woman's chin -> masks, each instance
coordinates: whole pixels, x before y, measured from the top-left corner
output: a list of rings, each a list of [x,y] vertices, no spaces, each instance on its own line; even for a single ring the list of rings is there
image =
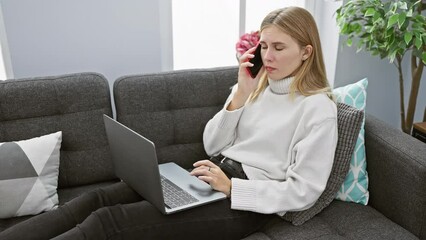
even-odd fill
[[[269,79],[274,81],[281,80],[287,77],[287,76],[278,75],[274,74],[267,74],[267,75]]]

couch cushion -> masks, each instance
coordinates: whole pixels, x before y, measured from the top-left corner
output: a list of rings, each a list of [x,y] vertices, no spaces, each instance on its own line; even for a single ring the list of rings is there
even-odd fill
[[[349,167],[352,155],[363,120],[364,115],[362,111],[343,103],[337,103],[337,114],[338,134],[338,138],[332,170],[325,189],[319,198],[313,206],[306,210],[295,212],[288,212],[282,217],[285,219],[290,221],[296,225],[300,225],[310,219],[321,211],[331,203],[335,197],[347,174]]]
[[[321,221],[328,223],[329,226],[334,228],[339,234],[349,239],[402,239],[406,240],[411,239],[418,239],[412,233],[387,218],[371,206],[366,206],[354,203],[349,203],[336,200],[322,213],[318,215]]]
[[[56,76],[0,81],[0,142],[6,142],[32,138],[59,131],[63,132],[60,157],[59,178],[59,188],[91,183],[114,179],[107,140],[102,118],[103,114],[112,115],[109,86],[105,78],[101,75],[94,73],[81,73]]]
[[[365,116],[362,125],[351,161],[351,166],[344,182],[335,199],[337,199],[345,201],[354,202],[366,205],[369,199],[368,182],[367,165],[364,136],[365,130],[364,131]],[[336,96],[338,102],[342,102],[361,110],[365,111],[367,93],[368,79],[364,78],[358,82],[334,89],[333,92]]]
[[[245,240],[266,239],[277,240],[281,239],[285,240],[294,239],[321,239],[325,240],[334,239],[375,239],[379,240],[384,239],[419,239],[411,233],[390,220],[370,206],[363,205],[335,200],[326,209],[304,224],[300,226],[295,226],[288,222],[280,220],[278,218],[259,232],[245,238]]]
[[[54,209],[58,206],[57,183],[58,185],[59,155],[62,137],[61,131],[31,139],[13,142],[0,143],[0,218],[8,218],[18,216],[33,215]]]
[[[160,163],[173,161],[186,168],[191,168],[194,161],[207,158],[203,147],[202,136],[205,125],[222,107],[227,97],[230,93],[230,87],[237,82],[237,68],[226,68],[207,69],[193,70],[184,70],[166,73],[141,75],[125,76],[117,79],[114,85],[114,96],[117,113],[117,120],[145,136],[156,144],[157,155]]]

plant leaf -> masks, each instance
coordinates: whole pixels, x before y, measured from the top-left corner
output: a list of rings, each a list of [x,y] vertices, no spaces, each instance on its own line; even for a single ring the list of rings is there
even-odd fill
[[[417,49],[420,49],[422,45],[422,40],[419,38],[415,38],[415,45]]]
[[[364,16],[366,17],[370,16],[374,16],[374,15],[376,12],[377,11],[373,8],[368,8],[367,11],[366,11]]]
[[[407,17],[412,17],[413,13],[413,9],[412,11],[411,7],[407,13]]]
[[[397,24],[397,22],[399,18],[399,14],[395,14],[393,15],[389,18],[389,19],[387,27],[388,29],[394,25],[396,22]]]
[[[423,52],[422,55],[422,61],[425,66],[426,64],[426,52]]]
[[[409,44],[413,37],[412,33],[408,32],[407,31],[404,35],[404,39],[407,45],[409,45]]]
[[[341,29],[341,33],[346,34],[350,33],[349,32],[349,28],[350,30],[349,25],[348,23],[344,23],[343,27]]]
[[[401,13],[400,15],[399,13],[398,22],[398,27],[401,28],[404,23],[406,19],[406,13]]]
[[[400,2],[399,5],[399,9],[406,10],[408,9],[407,4],[406,2]]]
[[[362,26],[358,23],[354,23],[356,24],[352,24],[351,27],[351,31],[356,33],[356,34],[361,32],[362,30]]]
[[[398,52],[394,51],[390,53],[388,57],[390,63],[394,62],[394,61],[396,57],[396,53]]]
[[[363,43],[362,39],[360,39],[357,44],[357,53],[361,51],[363,48]]]
[[[382,19],[383,17],[381,13],[379,12],[381,11],[376,11],[373,17],[373,20],[376,21],[379,19]]]
[[[347,39],[346,43],[347,45],[347,46],[351,47],[353,42],[352,43],[352,39],[351,38]]]

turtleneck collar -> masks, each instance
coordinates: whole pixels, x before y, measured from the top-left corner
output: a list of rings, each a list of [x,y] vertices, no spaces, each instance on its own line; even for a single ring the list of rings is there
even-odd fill
[[[293,81],[295,77],[293,75],[292,77],[288,77],[280,80],[271,80],[269,77],[268,80],[269,86],[272,92],[276,94],[288,94],[289,92],[290,85]]]

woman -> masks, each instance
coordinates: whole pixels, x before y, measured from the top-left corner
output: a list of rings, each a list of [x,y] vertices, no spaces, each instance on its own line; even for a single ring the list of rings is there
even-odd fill
[[[223,108],[207,124],[204,133],[205,151],[212,156],[224,155],[218,160],[202,160],[195,163],[191,174],[209,183],[213,189],[224,193],[230,198],[220,201],[167,216],[163,215],[147,201],[143,201],[123,183],[104,188],[97,192],[83,195],[79,201],[89,202],[93,208],[83,210],[91,216],[80,216],[84,221],[72,229],[56,237],[55,239],[241,239],[262,227],[273,219],[277,219],[288,211],[297,211],[306,209],[313,205],[325,188],[332,167],[337,138],[337,120],[336,106],[331,98],[329,86],[326,78],[318,32],[313,18],[305,9],[294,7],[275,10],[267,15],[261,25],[260,34],[261,55],[264,66],[254,79],[245,70],[253,65],[247,61],[254,57],[252,48],[240,57],[238,80]],[[74,212],[71,205],[69,209],[61,208],[67,214]],[[59,224],[52,223],[47,229]]]
[[[238,83],[233,89],[222,111],[209,121],[205,129],[204,142],[206,152],[210,155],[221,154],[242,164],[243,169],[249,180],[235,178],[229,179],[215,165],[208,161],[195,162],[196,169],[192,172],[217,190],[225,193],[231,197],[232,209],[252,211],[260,213],[284,215],[288,211],[298,211],[306,209],[313,205],[324,189],[331,170],[337,139],[336,104],[329,98],[331,95],[325,72],[319,38],[315,23],[311,15],[303,8],[286,8],[277,10],[267,15],[261,25],[260,36],[261,53],[264,66],[262,77],[251,78],[244,69],[253,65],[246,60],[255,57],[251,54],[255,47],[241,56]]]

